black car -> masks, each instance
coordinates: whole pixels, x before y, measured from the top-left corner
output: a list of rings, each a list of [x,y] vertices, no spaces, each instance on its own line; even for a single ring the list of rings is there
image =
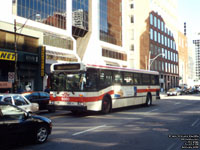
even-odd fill
[[[30,102],[34,103],[38,103],[39,105],[39,110],[43,110],[47,109],[47,105],[49,104],[50,96],[48,93],[44,92],[25,92],[21,94],[26,97]]]
[[[52,123],[50,119],[40,116],[35,116],[30,114],[18,107],[4,102],[0,102],[0,149],[7,147],[11,145],[26,144],[30,142],[34,142],[40,144],[45,142],[50,134],[51,134],[52,127]]]

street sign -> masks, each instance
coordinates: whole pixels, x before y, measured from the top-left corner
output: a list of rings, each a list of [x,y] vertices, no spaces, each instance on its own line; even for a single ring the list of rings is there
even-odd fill
[[[14,81],[15,73],[13,72],[8,72],[8,82],[12,82],[13,84]]]

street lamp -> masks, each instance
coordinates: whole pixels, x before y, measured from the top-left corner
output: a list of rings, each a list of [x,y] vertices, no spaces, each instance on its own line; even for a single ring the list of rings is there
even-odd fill
[[[150,70],[150,68],[155,59],[156,59],[160,56],[162,55],[164,58],[165,54],[163,53],[161,53],[154,57],[155,58],[150,59],[151,57],[150,58],[151,54],[151,50],[149,53],[149,63],[148,70]]]

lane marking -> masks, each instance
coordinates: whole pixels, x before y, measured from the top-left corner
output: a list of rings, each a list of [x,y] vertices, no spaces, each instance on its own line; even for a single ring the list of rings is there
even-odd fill
[[[193,127],[194,126],[200,121],[200,119],[196,119],[191,126]]]
[[[170,146],[169,146],[167,150],[171,150],[175,145],[177,143],[174,143]]]
[[[177,103],[174,104],[176,105],[181,104],[179,103],[181,102],[177,102]]]
[[[103,126],[98,126],[90,129],[79,132],[72,134],[74,136],[78,135],[91,131],[93,131],[100,128],[106,127],[106,125],[101,125]]]
[[[153,112],[159,110],[157,109],[153,109],[153,110],[147,112]]]

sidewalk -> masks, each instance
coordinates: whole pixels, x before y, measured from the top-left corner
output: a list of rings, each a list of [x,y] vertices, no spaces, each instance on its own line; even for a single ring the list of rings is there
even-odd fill
[[[164,92],[160,92],[160,99],[161,99],[167,96],[168,95]]]

